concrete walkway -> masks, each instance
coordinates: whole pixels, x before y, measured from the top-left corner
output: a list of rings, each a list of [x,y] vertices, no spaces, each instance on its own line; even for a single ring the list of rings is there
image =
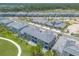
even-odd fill
[[[16,46],[18,50],[18,52],[17,56],[20,56],[21,54],[21,47],[15,42],[11,40],[6,38],[0,37],[0,39],[6,40],[6,41],[10,42]]]

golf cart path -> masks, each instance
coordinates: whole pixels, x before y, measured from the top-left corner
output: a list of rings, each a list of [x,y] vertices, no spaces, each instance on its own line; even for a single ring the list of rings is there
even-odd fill
[[[0,39],[6,40],[6,41],[10,42],[16,46],[18,50],[18,52],[17,56],[20,56],[21,54],[21,47],[15,42],[11,40],[6,38],[0,37]]]

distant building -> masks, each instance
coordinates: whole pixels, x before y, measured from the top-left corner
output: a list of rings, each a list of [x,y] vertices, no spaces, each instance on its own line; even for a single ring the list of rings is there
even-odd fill
[[[54,26],[52,22],[50,21],[51,22],[47,22],[46,25],[52,27]]]
[[[42,24],[46,24],[48,21],[49,20],[45,17],[32,17],[32,22]]]
[[[54,21],[53,26],[56,28],[62,28],[66,27],[66,23],[63,22],[59,20],[55,20],[57,21]]]
[[[66,23],[65,23],[60,20],[54,20],[56,21],[51,21],[46,23],[47,26],[58,28],[62,28],[66,27]]]

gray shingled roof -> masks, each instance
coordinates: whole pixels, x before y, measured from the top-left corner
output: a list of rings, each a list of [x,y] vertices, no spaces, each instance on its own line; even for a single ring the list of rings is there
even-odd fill
[[[6,26],[11,27],[12,27],[19,30],[27,26],[29,26],[21,23],[15,22],[13,22],[11,23]]]
[[[63,50],[73,55],[78,56],[79,56],[79,47],[77,46],[71,46],[67,47]]]
[[[4,20],[0,20],[0,23],[2,23],[6,25],[13,22],[14,21],[6,19]]]
[[[21,34],[26,33],[39,39],[47,43],[50,43],[53,39],[54,41],[55,36],[56,38],[56,33],[49,31],[43,31],[38,28],[37,28],[30,26],[28,27],[27,27],[21,30]]]
[[[0,21],[1,20],[7,19],[4,17],[0,17]]]
[[[54,49],[60,52],[61,53],[62,53],[67,41],[68,41],[67,37],[63,36],[60,36],[59,38],[52,49]]]
[[[79,56],[79,46],[76,45],[76,41],[70,40],[68,42],[67,40],[64,50],[63,48],[64,51],[76,56]]]
[[[32,17],[32,22],[34,22],[44,24],[48,22],[48,19],[45,17]]]
[[[49,22],[47,22],[46,25],[49,26],[53,26],[53,23]]]
[[[61,28],[65,27],[66,25],[67,24],[61,21],[57,20],[53,23],[54,27]]]

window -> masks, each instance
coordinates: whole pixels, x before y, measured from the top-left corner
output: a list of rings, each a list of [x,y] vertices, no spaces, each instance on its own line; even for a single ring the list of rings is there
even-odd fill
[[[32,42],[37,43],[37,40],[33,39],[32,38]]]
[[[48,49],[48,46],[46,45],[43,47],[46,49]]]
[[[45,42],[45,45],[47,45],[49,44]]]
[[[36,38],[32,36],[32,40],[31,38],[32,42],[37,43],[37,38]]]
[[[75,56],[71,54],[70,54],[69,56]]]

